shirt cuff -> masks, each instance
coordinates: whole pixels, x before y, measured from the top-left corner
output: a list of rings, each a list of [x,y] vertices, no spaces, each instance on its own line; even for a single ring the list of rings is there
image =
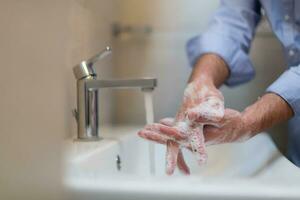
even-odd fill
[[[213,53],[221,57],[226,63],[230,71],[230,75],[228,79],[225,84],[229,86],[233,86],[241,84],[250,81],[255,75],[255,71],[249,58],[246,52],[242,50],[238,42],[234,41],[227,37],[214,33],[207,32],[199,36],[195,37],[188,41],[186,48],[189,61],[191,66],[195,65],[199,57],[200,57],[204,54],[209,53]]]
[[[300,66],[296,66],[298,67],[292,67],[288,70],[283,73],[272,85],[268,87],[266,91],[275,93],[280,96],[290,105],[294,112],[295,116],[300,116]]]

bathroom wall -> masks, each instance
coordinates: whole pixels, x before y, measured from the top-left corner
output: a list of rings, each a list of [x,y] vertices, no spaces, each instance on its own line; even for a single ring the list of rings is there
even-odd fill
[[[174,116],[176,109],[180,102],[185,83],[191,70],[188,66],[185,54],[185,44],[188,39],[198,32],[204,29],[211,13],[212,13],[218,4],[218,1],[176,0],[172,1],[166,0],[155,0],[151,1],[143,0],[125,0],[127,1],[118,0],[119,8],[119,22],[124,25],[130,25],[138,27],[149,25],[153,28],[153,33],[148,35],[134,34],[116,38],[115,43],[117,53],[114,66],[116,75],[124,78],[129,77],[154,76],[158,79],[158,87],[155,91],[154,98],[156,120],[162,117],[169,116]],[[141,93],[128,91],[123,91],[119,93],[116,116],[114,118],[119,123],[136,123],[140,124],[145,122],[143,103],[143,98]]]
[[[76,134],[76,125],[70,111],[76,104],[75,81],[71,68],[80,61],[93,55],[107,45],[112,44],[114,49],[113,58],[107,58],[96,65],[98,76],[104,78],[153,76],[158,78],[159,84],[154,96],[155,104],[155,120],[165,116],[173,116],[180,101],[184,86],[191,69],[187,65],[184,47],[187,39],[203,30],[212,12],[218,6],[218,1],[178,0],[55,0],[48,1],[32,0],[22,1],[14,0],[0,0],[0,58],[1,62],[0,89],[0,199],[63,199],[62,193],[63,163],[63,150],[62,146]],[[240,88],[224,90],[228,105],[240,109],[252,101],[263,91],[264,87],[260,83],[267,85],[277,74],[283,64],[280,56],[280,47],[273,37],[261,34],[253,44],[252,57],[259,74],[268,72],[268,78],[258,75],[255,81]],[[143,97],[138,91],[120,91],[112,93],[103,89],[100,96],[100,119],[102,124],[111,122],[131,124],[135,123],[144,124]],[[111,37],[111,24],[116,21],[120,23],[142,26],[149,23],[153,28],[153,33],[149,35],[129,35],[116,38]]]
[[[185,52],[185,45],[188,39],[204,31],[209,20],[214,11],[218,6],[219,0],[204,1],[194,0],[155,0],[151,1],[143,0],[118,0],[119,20],[121,24],[142,27],[149,24],[153,29],[153,33],[146,35],[134,34],[116,38],[114,42],[118,53],[116,58],[114,67],[118,76],[125,77],[153,76],[158,78],[158,87],[155,91],[154,98],[155,119],[158,120],[163,117],[174,116],[181,100],[184,87],[190,73],[191,69],[188,64]],[[255,101],[259,95],[262,95],[265,89],[284,69],[284,62],[281,53],[281,47],[276,38],[271,34],[266,20],[264,20],[252,45],[251,54],[252,60],[258,74],[253,81],[240,87],[232,88],[223,87],[222,90],[224,94],[227,106],[235,109],[242,110],[248,105]],[[131,124],[137,123],[141,124],[145,123],[142,94],[134,92],[123,92],[119,94],[116,115],[114,118],[118,123]],[[281,138],[280,141],[286,141]]]
[[[0,0],[0,58],[1,62],[0,85],[0,161],[0,199],[61,199],[63,171],[62,165],[63,155],[62,145],[64,140],[70,140],[76,132],[76,125],[70,111],[75,105],[75,81],[71,68],[81,60],[93,55],[107,45],[112,43],[110,33],[113,17],[114,1],[100,0],[53,0],[49,1],[29,0],[24,1],[12,0]],[[97,65],[99,75],[109,77],[112,72],[111,57]],[[105,114],[101,122],[109,122],[111,104],[106,104],[102,110]],[[105,103],[110,94],[106,93],[101,100]]]

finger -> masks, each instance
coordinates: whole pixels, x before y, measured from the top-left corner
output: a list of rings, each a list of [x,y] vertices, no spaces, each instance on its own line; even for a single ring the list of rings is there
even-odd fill
[[[234,135],[227,134],[225,130],[223,128],[219,128],[211,126],[208,126],[204,128],[204,132],[205,144],[208,146],[212,145],[221,144],[232,142],[233,141],[231,141]]]
[[[183,134],[178,130],[176,128],[167,126],[162,124],[156,123],[153,124],[144,126],[146,130],[148,130],[157,132],[163,135],[165,135],[172,138],[176,140],[184,140],[188,137],[187,136]]]
[[[175,119],[173,118],[164,118],[160,120],[159,123],[160,123],[167,126],[173,126],[175,122]]]
[[[179,150],[179,144],[177,142],[170,140],[168,140],[167,143],[166,161],[166,173],[167,175],[171,175],[173,174],[176,167],[178,154]]]
[[[223,117],[217,122],[205,123],[204,124],[209,126],[206,127],[213,127],[211,126],[220,128],[222,127],[226,124],[228,120],[232,118],[232,116],[236,116],[236,111],[230,109],[226,109],[225,108],[224,113]],[[201,121],[201,120],[202,119],[198,120]]]
[[[243,142],[251,138],[251,134],[242,134],[244,135],[239,134],[234,131],[228,132],[228,130],[224,130],[222,127],[221,129],[214,127],[210,127],[206,129],[205,130],[205,144],[209,146],[212,145],[229,143],[238,142]]]
[[[224,110],[220,109],[214,109],[207,105],[203,104],[200,105],[195,107],[188,110],[186,114],[188,119],[191,121],[199,123],[208,124],[216,124],[216,125],[221,121],[224,116]]]
[[[196,157],[198,164],[201,165],[205,163],[207,159],[207,155],[205,147],[205,143],[203,133],[203,128],[201,127],[202,128],[198,128],[198,130],[193,130],[190,137],[189,136],[191,146],[194,154]]]
[[[168,139],[166,136],[160,134],[153,131],[143,130],[142,130],[138,132],[138,135],[143,138],[147,140],[148,140],[159,143],[160,144],[166,144]]]
[[[183,154],[181,150],[179,150],[177,161],[177,165],[179,169],[183,174],[188,175],[190,174],[190,170],[186,163],[184,159]]]
[[[191,145],[189,142],[190,141],[185,141],[187,142],[177,142],[179,143],[181,147],[185,148],[192,152],[193,152]]]
[[[155,142],[161,144],[167,144],[167,140],[173,140],[172,138],[165,136],[156,132],[152,131],[145,130],[143,129],[137,133],[141,138]],[[192,149],[190,144],[186,141],[182,142],[177,142],[181,145],[179,146],[186,148],[192,152]]]
[[[233,142],[240,139],[238,139],[240,135],[239,134],[235,134],[234,128],[231,128],[229,132],[227,131],[228,127],[227,126],[229,122],[235,119],[233,118],[240,117],[239,115],[240,115],[237,111],[230,109],[225,109],[225,114],[221,121],[219,123],[219,127],[209,126],[205,126],[204,128],[204,132],[205,144],[207,145],[211,145],[227,143]],[[243,137],[242,140],[247,139],[247,137]]]
[[[224,100],[219,97],[214,96],[210,96],[207,98],[202,102],[188,110],[187,111],[187,117],[192,121],[198,121],[199,123],[216,122],[220,121],[223,117],[225,108],[224,107]]]

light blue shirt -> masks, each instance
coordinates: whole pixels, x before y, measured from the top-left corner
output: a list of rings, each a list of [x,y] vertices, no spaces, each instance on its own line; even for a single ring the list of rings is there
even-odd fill
[[[270,23],[272,29],[284,48],[284,53],[288,66],[285,72],[272,84],[268,87],[266,91],[275,93],[282,97],[291,107],[295,114],[294,119],[290,121],[289,134],[289,158],[300,167],[300,64],[300,0],[222,0],[220,6],[217,10],[212,19],[207,30],[200,35],[190,40],[187,44],[187,52],[190,63],[193,66],[199,57],[206,53],[214,53],[220,56],[228,65],[230,72],[229,78],[226,82],[227,85],[232,86],[244,83],[251,80],[255,74],[254,68],[248,55],[251,43],[255,33],[255,30],[261,18],[261,10],[263,9]]]

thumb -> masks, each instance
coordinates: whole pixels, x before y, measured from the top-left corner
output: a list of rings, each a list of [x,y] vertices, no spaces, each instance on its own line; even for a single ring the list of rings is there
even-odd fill
[[[160,120],[159,123],[160,123],[167,126],[174,126],[175,122],[175,119],[173,118],[164,118]]]
[[[213,124],[217,123],[222,120],[222,119],[224,116],[224,103],[222,100],[215,98],[215,99],[203,102],[196,106],[188,110],[187,109],[186,115],[189,120],[194,122],[206,124]]]

